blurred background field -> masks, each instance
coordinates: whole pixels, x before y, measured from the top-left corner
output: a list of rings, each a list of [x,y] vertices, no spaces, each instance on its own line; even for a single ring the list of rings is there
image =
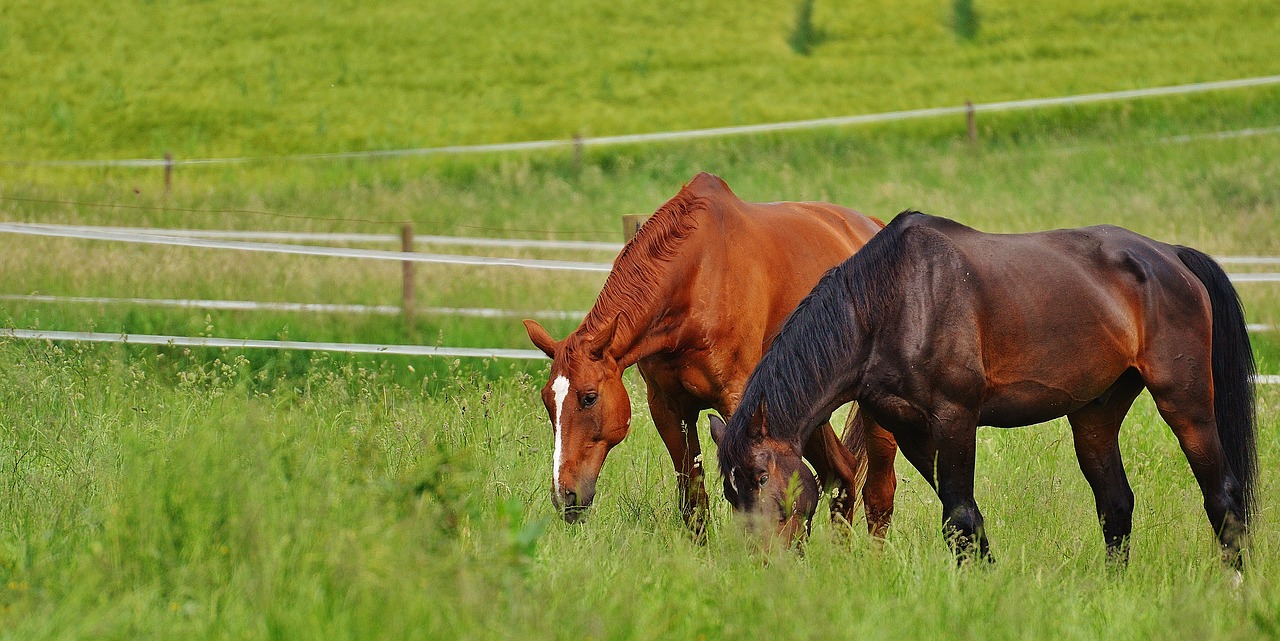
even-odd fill
[[[1006,232],[1109,223],[1222,256],[1280,256],[1280,85],[977,116],[977,143],[968,140],[963,116],[704,140],[525,153],[299,160],[283,156],[654,132],[1147,87],[1280,74],[1280,6],[1266,2],[975,2],[977,34],[958,35],[952,2],[814,3],[805,54],[795,47],[799,3],[531,3],[190,3],[159,0],[102,4],[18,0],[0,6],[0,221],[69,224],[396,234],[406,221],[420,234],[622,242],[620,215],[653,211],[699,170],[719,174],[746,200],[830,200],[885,219],[910,207],[986,229]],[[690,544],[674,508],[675,482],[631,372],[636,427],[606,466],[594,515],[578,528],[559,523],[548,498],[550,434],[538,396],[547,362],[359,356],[238,350],[56,345],[0,339],[0,635],[12,638],[513,638],[785,637],[1226,638],[1280,636],[1274,495],[1279,433],[1276,387],[1260,387],[1262,496],[1250,582],[1238,593],[1223,584],[1198,494],[1176,443],[1145,397],[1134,410],[1122,441],[1137,499],[1134,565],[1123,578],[1106,574],[1089,492],[1075,465],[1066,424],[981,433],[978,492],[1001,564],[991,570],[955,572],[937,530],[937,502],[913,470],[901,469],[898,520],[883,554],[821,522],[806,555],[762,561],[737,540],[713,477],[714,535],[705,548]],[[128,297],[399,305],[398,263],[0,235],[0,295]],[[17,328],[528,349],[520,320],[419,313],[411,324],[394,315],[198,310],[132,305],[0,300],[0,326]],[[575,311],[588,310],[605,274],[420,264],[415,278],[419,306]],[[51,166],[46,161],[158,158],[250,158],[242,164],[177,166],[166,192],[162,168]],[[1239,283],[1249,322],[1280,325],[1280,283]],[[419,247],[423,250],[607,262],[611,252]],[[1253,334],[1260,372],[1280,375],[1280,333]],[[572,318],[543,321],[557,338],[577,326]],[[1228,271],[1280,271],[1274,267],[1234,265]]]

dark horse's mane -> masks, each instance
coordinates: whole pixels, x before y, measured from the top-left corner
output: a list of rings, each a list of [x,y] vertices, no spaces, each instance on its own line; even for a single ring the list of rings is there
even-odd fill
[[[732,469],[746,461],[756,436],[747,429],[757,413],[765,410],[768,434],[777,441],[797,440],[808,427],[797,420],[816,404],[821,381],[829,377],[857,345],[858,338],[877,325],[885,310],[892,309],[900,293],[903,276],[913,263],[908,254],[905,230],[911,220],[923,215],[911,209],[898,215],[853,256],[828,271],[785,321],[771,346],[759,362],[749,379],[719,447],[721,472],[728,479]]]
[[[665,280],[666,266],[678,253],[682,242],[698,227],[693,212],[705,206],[705,199],[686,187],[665,203],[647,220],[633,239],[626,244],[620,253],[595,303],[582,323],[579,332],[590,332],[620,316],[619,329],[632,330],[637,319],[631,317],[631,312],[650,308],[655,294],[655,284]]]

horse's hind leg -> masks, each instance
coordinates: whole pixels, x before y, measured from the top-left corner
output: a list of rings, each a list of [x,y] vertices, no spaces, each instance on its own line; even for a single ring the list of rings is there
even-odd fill
[[[1141,380],[1133,370],[1127,373],[1102,397],[1068,415],[1073,432],[1075,448],[1080,467],[1094,494],[1097,515],[1102,527],[1109,563],[1123,567],[1128,561],[1134,497],[1125,473],[1118,442],[1118,436],[1122,422],[1133,401],[1143,388]]]
[[[1241,550],[1245,544],[1246,532],[1244,510],[1235,490],[1238,484],[1226,461],[1218,433],[1213,406],[1213,395],[1209,385],[1211,380],[1209,371],[1196,374],[1185,373],[1174,381],[1152,380],[1144,371],[1144,376],[1160,414],[1173,430],[1191,467],[1203,496],[1206,513],[1221,545],[1224,563],[1237,570],[1242,569]]]
[[[835,486],[830,508],[833,522],[852,523],[857,507],[856,497],[861,490],[865,475],[866,462],[865,452],[850,452],[836,435],[829,422],[823,422],[810,436],[804,447],[804,457],[812,464],[823,489]]]
[[[869,533],[876,539],[885,539],[893,514],[896,485],[895,459],[898,447],[893,435],[880,426],[872,417],[859,408],[850,418],[843,439],[845,445],[851,452],[864,451],[867,463],[866,477],[862,491]]]

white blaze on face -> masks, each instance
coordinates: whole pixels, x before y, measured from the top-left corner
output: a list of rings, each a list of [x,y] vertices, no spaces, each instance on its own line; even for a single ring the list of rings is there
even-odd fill
[[[553,475],[554,483],[557,494],[561,492],[560,476],[562,449],[561,419],[563,410],[563,405],[569,390],[569,380],[562,375],[553,380],[552,387],[555,402],[554,433],[555,439],[553,461]]]

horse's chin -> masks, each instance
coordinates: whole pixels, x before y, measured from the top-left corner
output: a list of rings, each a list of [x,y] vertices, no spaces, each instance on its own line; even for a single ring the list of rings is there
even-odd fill
[[[561,516],[566,523],[573,524],[580,523],[585,520],[588,510],[588,506],[576,506],[562,509]]]

